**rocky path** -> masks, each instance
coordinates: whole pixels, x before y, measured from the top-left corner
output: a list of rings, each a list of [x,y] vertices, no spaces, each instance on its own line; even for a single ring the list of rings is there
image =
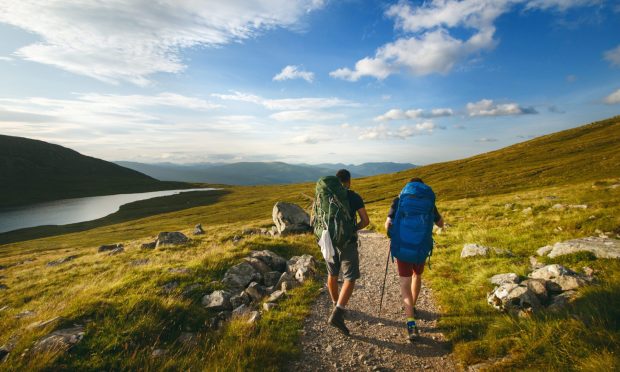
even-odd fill
[[[437,329],[436,325],[439,314],[433,301],[431,288],[423,286],[417,306],[420,336],[414,345],[410,343],[405,338],[404,318],[398,286],[398,278],[395,265],[390,262],[381,317],[377,315],[389,241],[383,236],[375,233],[362,233],[360,237],[360,261],[362,278],[356,283],[356,288],[348,306],[346,321],[351,333],[351,337],[345,337],[325,322],[331,310],[331,301],[325,287],[313,306],[311,315],[306,320],[301,338],[302,357],[291,367],[291,371],[404,371],[427,370],[447,372],[458,370],[450,353],[450,348],[444,337]]]

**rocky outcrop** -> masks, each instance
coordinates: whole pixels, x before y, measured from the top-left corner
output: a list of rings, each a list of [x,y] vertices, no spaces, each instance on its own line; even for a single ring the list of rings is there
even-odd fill
[[[73,260],[77,258],[79,256],[77,255],[71,255],[69,256],[55,260],[48,262],[46,266],[51,267],[59,265]]]
[[[519,276],[515,273],[506,273],[504,274],[499,274],[495,275],[490,279],[491,283],[497,285],[501,285],[506,283],[510,283],[515,284],[519,283]]]
[[[262,261],[268,265],[272,270],[276,271],[283,272],[287,270],[287,261],[280,256],[269,250],[264,250],[260,251],[252,251],[249,257],[258,259]]]
[[[488,303],[500,310],[509,311],[515,310],[532,311],[538,310],[541,306],[540,302],[535,293],[526,286],[513,283],[505,283],[496,288],[487,298]]]
[[[226,287],[231,289],[235,291],[240,291],[253,281],[259,282],[262,278],[260,272],[255,269],[250,263],[246,262],[242,262],[230,268],[225,274],[222,282]]]
[[[99,253],[108,251],[112,251],[116,250],[120,248],[120,249],[124,248],[124,245],[120,243],[115,244],[101,245],[98,249],[98,251]]]
[[[84,328],[81,324],[70,328],[57,330],[43,337],[43,338],[36,342],[33,348],[33,352],[37,353],[40,352],[52,352],[65,351],[81,341],[84,335]]]
[[[302,233],[311,231],[310,220],[310,216],[302,208],[295,204],[283,202],[278,202],[274,205],[272,215],[273,221],[277,229],[279,234],[287,234]]]
[[[229,292],[222,290],[218,290],[206,295],[202,299],[202,305],[208,309],[215,310],[228,310],[233,309],[230,300],[231,296]]]
[[[476,244],[465,244],[461,252],[460,258],[465,258],[481,256],[487,257],[489,253],[489,248],[487,247]]]
[[[180,232],[159,232],[157,239],[156,248],[167,245],[178,245],[185,244],[190,241],[187,236]]]
[[[589,252],[593,254],[598,258],[616,259],[620,258],[620,240],[611,238],[599,237],[587,237],[585,238],[574,239],[539,248],[536,253],[541,256],[546,256],[553,258],[564,255],[580,252]]]
[[[307,279],[316,276],[316,261],[313,256],[306,254],[305,255],[292,257],[288,262],[288,272],[293,275],[296,280],[301,283]]]

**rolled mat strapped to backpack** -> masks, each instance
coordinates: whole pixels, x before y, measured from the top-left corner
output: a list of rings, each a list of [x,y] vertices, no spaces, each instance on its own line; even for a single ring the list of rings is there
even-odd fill
[[[347,191],[342,185],[337,177],[333,176],[327,176],[319,179],[316,184],[313,211],[312,224],[317,241],[325,240],[327,237],[322,232],[327,231],[334,247],[341,249],[355,236],[355,223],[351,215]],[[325,257],[329,262],[329,257]]]
[[[434,215],[435,195],[430,187],[420,182],[409,182],[402,190],[400,194],[398,206],[390,229],[391,243],[390,247],[392,256],[402,261],[417,264],[425,262],[428,257],[432,254],[433,243],[432,232],[434,221]]]

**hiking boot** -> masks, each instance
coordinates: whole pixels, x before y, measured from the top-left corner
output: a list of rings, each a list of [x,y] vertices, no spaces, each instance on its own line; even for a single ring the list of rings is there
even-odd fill
[[[419,332],[415,322],[407,322],[407,327],[408,339],[410,342],[414,342],[417,337],[419,336]]]
[[[346,336],[349,336],[350,333],[348,329],[345,324],[344,319],[345,310],[339,307],[335,307],[330,316],[328,322],[331,325],[337,328],[340,332]]]

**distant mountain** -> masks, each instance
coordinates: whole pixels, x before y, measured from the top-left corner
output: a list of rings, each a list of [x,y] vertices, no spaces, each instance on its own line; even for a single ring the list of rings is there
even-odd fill
[[[315,165],[305,164],[291,164],[280,162],[242,162],[227,164],[204,163],[190,164],[186,165],[182,164],[162,163],[150,164],[122,161],[115,163],[143,173],[160,180],[167,181],[201,182],[240,185],[284,184],[313,181],[324,175],[333,174],[339,169],[345,168],[351,171],[353,177],[360,177],[399,171],[416,167],[412,164],[392,163],[366,163],[358,165],[332,164],[327,163]]]
[[[125,193],[141,192],[189,187],[188,183],[162,182],[146,175],[110,162],[83,155],[71,149],[41,141],[26,138],[0,135],[0,207],[12,206],[68,198]]]

